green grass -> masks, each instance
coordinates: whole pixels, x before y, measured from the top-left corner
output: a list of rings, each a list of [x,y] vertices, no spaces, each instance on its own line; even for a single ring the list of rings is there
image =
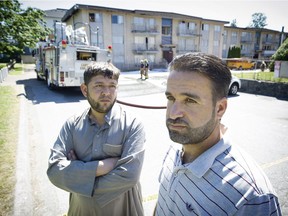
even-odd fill
[[[19,75],[23,73],[23,65],[20,63],[16,63],[13,69],[12,68],[9,72],[10,75]]]
[[[1,160],[0,167],[0,215],[3,216],[8,215],[12,215],[14,195],[15,177],[15,161],[17,142],[18,121],[19,117],[19,102],[14,88],[10,86],[0,86],[0,162]]]
[[[10,75],[18,75],[22,74],[23,70],[23,65],[20,63],[16,63],[13,69],[12,68],[9,72]],[[0,69],[4,67],[6,67],[7,64],[5,63],[0,63]]]
[[[240,73],[233,73],[233,72],[231,73],[241,79],[249,79],[263,81],[277,82],[288,83],[288,78],[275,78],[274,76],[274,72],[254,72],[244,73],[246,72]]]

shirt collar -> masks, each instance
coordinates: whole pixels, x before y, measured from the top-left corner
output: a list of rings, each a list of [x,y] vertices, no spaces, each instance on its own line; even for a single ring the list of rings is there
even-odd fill
[[[106,114],[104,118],[105,118],[105,122],[110,126],[112,124],[112,120],[117,116],[117,113],[119,113],[120,107],[119,105],[115,103],[109,112],[107,113]],[[91,125],[95,124],[95,122],[91,120],[90,116],[89,115],[91,108],[91,107],[86,110],[86,117],[90,123]]]
[[[216,144],[207,150],[195,159],[192,163],[188,164],[186,168],[190,170],[193,174],[199,178],[201,178],[212,166],[216,158],[217,157],[231,146],[231,142],[229,140],[228,130],[226,132],[222,139]]]

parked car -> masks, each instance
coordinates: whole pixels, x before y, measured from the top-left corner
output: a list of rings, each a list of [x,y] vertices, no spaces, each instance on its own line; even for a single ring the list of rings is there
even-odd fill
[[[229,88],[229,95],[236,95],[238,91],[241,87],[241,80],[237,77],[233,75],[232,74],[232,78]]]

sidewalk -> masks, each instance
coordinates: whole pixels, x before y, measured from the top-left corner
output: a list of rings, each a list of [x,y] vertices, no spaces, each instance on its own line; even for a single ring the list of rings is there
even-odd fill
[[[36,71],[34,75],[34,73],[28,73],[26,72],[30,72],[34,71],[35,65],[33,64],[23,64],[23,70],[22,74],[18,75],[10,75],[8,71],[8,73],[7,77],[5,79],[1,84],[0,82],[0,86],[10,86],[21,85],[16,83],[20,81],[18,80],[23,80],[28,78],[29,79],[33,79],[35,77],[36,79]]]

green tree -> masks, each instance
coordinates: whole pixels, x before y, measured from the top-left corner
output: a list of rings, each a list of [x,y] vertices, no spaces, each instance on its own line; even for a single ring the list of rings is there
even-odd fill
[[[47,35],[48,31],[44,26],[45,23],[43,19],[44,12],[38,9],[29,7],[25,10],[20,8],[21,4],[16,0],[1,0],[0,3],[0,53],[9,56],[14,56],[23,52],[24,47],[34,48],[39,39]]]
[[[231,46],[233,47],[229,47],[228,53],[228,57],[226,58],[240,58],[241,56],[241,48],[236,46]]]
[[[263,28],[267,25],[266,22],[267,17],[266,16],[264,13],[256,13],[252,14],[252,24],[251,22],[250,27],[257,28]]]
[[[277,50],[273,55],[271,58],[272,61],[271,61],[269,65],[269,69],[270,71],[274,71],[275,60],[276,61],[288,61],[288,37]]]

